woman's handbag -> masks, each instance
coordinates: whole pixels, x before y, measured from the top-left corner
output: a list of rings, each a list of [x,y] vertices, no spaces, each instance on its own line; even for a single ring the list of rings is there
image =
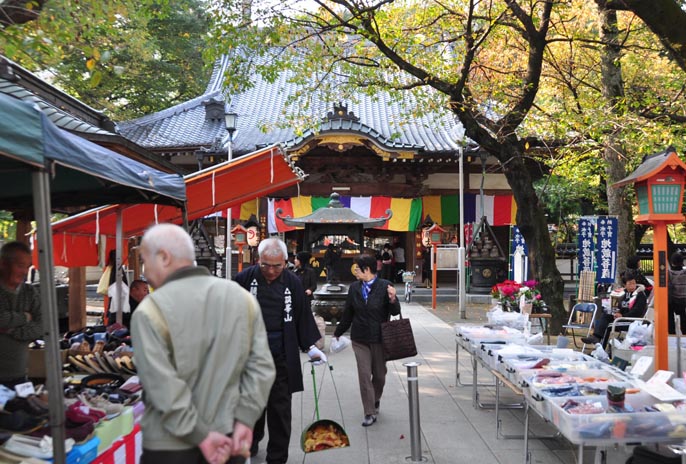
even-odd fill
[[[403,319],[401,313],[399,319],[381,323],[382,342],[384,351],[384,356],[386,361],[401,359],[417,355],[417,351],[412,329],[409,319]]]

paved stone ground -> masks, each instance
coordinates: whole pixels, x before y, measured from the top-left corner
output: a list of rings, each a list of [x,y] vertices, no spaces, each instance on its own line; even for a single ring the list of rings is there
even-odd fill
[[[522,439],[496,439],[495,434],[495,416],[493,410],[475,409],[472,403],[472,388],[456,385],[454,327],[455,323],[480,324],[486,322],[490,304],[467,304],[467,319],[460,319],[456,302],[438,301],[436,311],[428,303],[403,304],[403,314],[412,321],[419,352],[415,359],[423,364],[418,368],[421,415],[421,444],[422,462],[438,464],[472,463],[495,464],[520,464],[525,462]],[[369,428],[361,427],[362,414],[353,353],[350,349],[330,355],[333,377],[321,367],[317,369],[320,414],[322,418],[332,419],[342,424],[350,437],[351,447],[305,455],[300,448],[300,434],[314,419],[312,380],[303,354],[305,391],[293,396],[293,432],[291,438],[289,462],[317,464],[359,463],[374,464],[398,464],[410,462],[411,449],[408,410],[408,390],[406,360],[389,362],[387,381],[378,422]],[[562,438],[545,440],[532,437],[529,443],[530,464],[565,464],[601,462],[593,448],[585,448],[582,461],[578,461],[578,448]],[[518,434],[524,430],[522,409],[500,411],[505,433]],[[548,435],[553,429],[534,414],[531,418],[533,435]],[[610,450],[606,464],[623,464],[628,456],[628,449],[622,448]],[[459,360],[462,382],[471,381],[470,357],[461,353]],[[488,403],[494,399],[493,387],[479,388],[479,399]],[[260,445],[260,452],[251,464],[265,464],[266,439]],[[506,389],[500,398],[505,402],[515,402],[520,399]],[[479,382],[490,382],[493,378],[482,368],[479,373]],[[101,303],[89,301],[89,310],[101,308]],[[327,331],[327,347],[331,338]],[[340,399],[341,412],[336,396]]]
[[[496,439],[496,422],[494,410],[474,408],[471,386],[457,386],[454,323],[459,321],[478,324],[486,320],[487,305],[468,305],[466,322],[460,319],[454,304],[440,304],[436,311],[414,302],[402,305],[403,315],[411,320],[418,350],[416,358],[389,362],[385,388],[378,421],[371,427],[361,427],[362,415],[354,356],[350,349],[329,356],[336,388],[329,373],[321,368],[317,369],[320,416],[341,423],[350,436],[351,447],[304,455],[300,448],[300,433],[314,418],[312,379],[308,371],[304,373],[305,392],[293,395],[293,433],[291,437],[289,462],[306,462],[313,464],[360,463],[373,464],[398,464],[408,462],[411,451],[408,405],[409,400],[407,367],[403,363],[416,360],[422,364],[417,369],[421,418],[421,446],[422,462],[438,464],[464,464],[477,462],[487,464],[519,464],[526,462],[522,439]],[[584,448],[582,461],[578,461],[579,448],[563,438],[540,439],[556,430],[535,415],[531,414],[530,464],[566,464],[599,462],[592,447]],[[501,410],[504,433],[517,435],[523,433],[523,409]],[[461,351],[459,359],[461,382],[471,382],[471,362],[469,356]],[[606,464],[623,464],[627,458],[626,449],[612,450]],[[494,387],[479,387],[479,400],[488,403],[494,400]],[[506,389],[500,393],[502,403],[518,402],[522,399]],[[259,453],[251,464],[265,464],[265,442],[261,442]],[[482,367],[478,373],[479,383],[492,382],[493,377]],[[342,412],[339,408],[337,396],[340,400]]]

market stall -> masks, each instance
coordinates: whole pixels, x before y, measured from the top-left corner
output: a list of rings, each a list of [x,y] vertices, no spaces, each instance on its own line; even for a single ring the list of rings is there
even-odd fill
[[[524,431],[518,437],[524,440],[524,463],[530,462],[529,437],[529,416],[532,411],[554,427],[557,432],[578,448],[577,459],[579,464],[583,463],[584,449],[590,447],[603,450],[603,456],[621,444],[683,444],[686,437],[686,395],[669,384],[674,373],[662,370],[646,381],[641,380],[638,371],[626,372],[611,364],[570,349],[544,345],[527,345],[528,335],[525,330],[499,325],[474,325],[456,324],[456,355],[463,351],[472,357],[472,383],[459,383],[459,363],[456,373],[459,385],[471,387],[474,407],[483,407],[478,395],[486,384],[479,383],[477,366],[486,370],[493,376],[495,382],[487,385],[496,387],[496,417],[500,403],[498,386],[505,382],[521,395],[524,414]],[[681,385],[678,379],[674,386]]]
[[[306,175],[291,163],[278,146],[271,146],[261,150],[183,177],[188,198],[187,215],[188,220],[194,220],[232,207],[302,181]],[[150,225],[163,222],[182,223],[183,217],[180,210],[172,206],[146,204],[124,205],[117,204],[97,208],[64,219],[53,224],[55,264],[69,267],[98,265],[96,240],[101,236],[114,241],[118,214],[122,216],[122,234],[125,238],[142,234]]]
[[[37,244],[40,268],[42,272],[41,287],[41,311],[45,328],[45,348],[48,394],[54,398],[62,397],[61,359],[59,351],[56,294],[54,284],[52,235],[50,216],[54,207],[100,204],[114,202],[159,202],[181,206],[185,200],[185,186],[180,176],[163,173],[111,151],[95,145],[56,127],[33,105],[5,95],[0,95],[0,159],[0,178],[4,187],[0,196],[0,209],[32,213],[37,225]],[[64,425],[65,417],[64,403],[52,400],[49,404],[49,414],[54,460],[58,464],[66,462]]]

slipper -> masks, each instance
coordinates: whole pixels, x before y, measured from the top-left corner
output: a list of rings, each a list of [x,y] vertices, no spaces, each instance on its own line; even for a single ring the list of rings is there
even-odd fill
[[[22,410],[11,413],[4,412],[0,413],[0,431],[3,431],[19,433],[29,433],[42,427],[47,421],[46,419],[42,418],[34,417]]]
[[[53,448],[52,437],[46,436],[41,438],[17,434],[15,434],[2,446],[9,451],[20,455],[44,459],[51,459],[53,456]],[[70,452],[75,443],[73,439],[65,439],[65,452]]]
[[[105,352],[104,351],[103,356],[110,368],[112,373],[117,373],[119,372],[119,368],[115,360],[110,352]]]
[[[97,372],[85,363],[80,354],[76,356],[69,356],[68,358],[69,362],[79,370],[91,374],[96,374]]]
[[[123,357],[123,360],[129,370],[135,373],[137,370],[136,366],[135,366],[133,357],[125,357],[127,356]]]
[[[101,367],[97,362],[95,359],[94,355],[91,354],[84,357],[84,359],[87,365],[92,368],[95,372],[99,374],[104,373],[103,369]]]
[[[105,373],[113,373],[109,364],[106,360],[104,356],[104,353],[95,353],[95,360],[103,371]]]

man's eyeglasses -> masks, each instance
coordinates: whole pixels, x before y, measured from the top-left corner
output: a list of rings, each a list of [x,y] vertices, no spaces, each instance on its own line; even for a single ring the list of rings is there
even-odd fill
[[[272,269],[277,270],[281,269],[284,265],[283,263],[276,264],[260,263],[260,267],[263,269],[267,269],[271,268]]]

